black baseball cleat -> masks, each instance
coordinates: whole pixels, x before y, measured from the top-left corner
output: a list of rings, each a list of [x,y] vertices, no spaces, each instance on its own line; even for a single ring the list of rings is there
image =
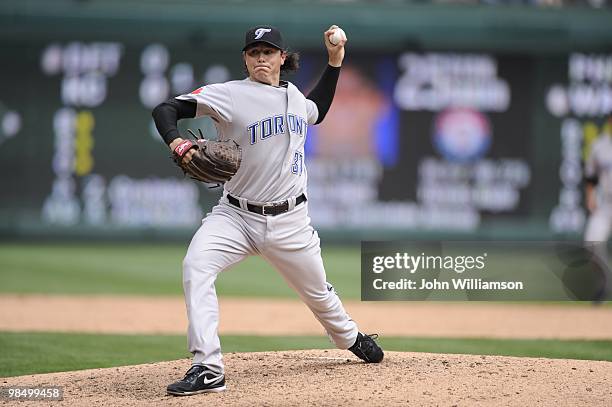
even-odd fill
[[[176,396],[186,396],[209,392],[223,392],[226,388],[224,375],[216,373],[210,370],[206,366],[200,365],[192,365],[183,379],[171,384],[167,388],[167,393]]]
[[[349,350],[358,357],[367,363],[378,363],[382,361],[384,356],[384,353],[381,347],[377,345],[374,339],[378,338],[378,334],[366,335],[359,332],[355,344],[348,349]]]

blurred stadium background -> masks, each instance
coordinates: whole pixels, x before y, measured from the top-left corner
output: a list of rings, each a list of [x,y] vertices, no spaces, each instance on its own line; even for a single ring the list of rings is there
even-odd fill
[[[5,293],[181,295],[179,261],[203,214],[215,204],[222,192],[187,180],[172,163],[149,114],[159,102],[206,84],[244,77],[240,52],[245,30],[259,23],[279,26],[292,50],[301,52],[301,70],[289,79],[308,91],[327,62],[321,33],[333,23],[343,27],[348,36],[347,55],[333,106],[324,124],[310,128],[307,156],[311,216],[322,237],[324,254],[333,244],[326,258],[328,273],[350,300],[359,298],[359,241],[399,239],[513,239],[517,240],[580,239],[587,216],[583,201],[582,163],[592,141],[605,130],[607,115],[612,113],[612,10],[608,0],[357,1],[36,0],[0,1],[0,48],[2,52],[0,87],[0,292]],[[220,281],[220,295],[246,296],[292,295],[273,272],[248,276],[248,269],[266,268],[249,260],[240,275]],[[215,133],[210,120],[181,121],[182,129],[200,127],[213,138]],[[6,350],[24,343],[23,337],[0,334]]]
[[[218,200],[221,191],[185,181],[167,159],[168,154],[154,128],[149,112],[157,103],[205,84],[244,77],[239,51],[245,29],[261,21],[281,27],[291,48],[302,53],[302,69],[291,79],[306,89],[317,79],[326,61],[320,33],[333,22],[343,27],[350,36],[344,70],[329,120],[312,130],[308,147],[311,215],[327,242],[398,237],[536,238],[579,237],[585,222],[581,185],[581,161],[590,141],[601,132],[605,117],[612,109],[612,13],[605,2],[509,2],[307,1],[26,1],[4,1],[0,6],[0,40],[3,52],[0,104],[0,151],[2,200],[0,210],[0,232],[4,238],[142,238],[153,239],[188,238],[204,213]],[[183,127],[202,127],[214,136],[214,128],[204,119]]]

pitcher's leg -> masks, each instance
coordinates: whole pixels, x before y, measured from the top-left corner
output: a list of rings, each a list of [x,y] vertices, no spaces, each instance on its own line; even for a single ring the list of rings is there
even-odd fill
[[[188,321],[188,349],[194,355],[192,363],[206,365],[216,372],[223,372],[223,367],[220,342],[218,335],[219,313],[217,296],[214,284],[218,273],[221,269],[216,270],[207,262],[211,259],[202,256],[199,263],[195,263],[187,257],[183,264],[183,283]],[[210,252],[209,257],[216,257],[218,253]]]
[[[205,365],[212,370],[221,374],[224,370],[218,333],[219,315],[218,301],[214,284],[219,273],[234,264],[245,258],[251,251],[250,244],[244,235],[242,226],[237,221],[227,214],[219,211],[214,211],[204,221],[202,225],[193,238],[183,262],[183,284],[187,313],[189,322],[188,333],[188,341],[189,351],[194,355],[193,364],[200,364]]]
[[[326,275],[321,256],[320,243],[317,233],[310,227],[300,232],[303,236],[303,247],[296,250],[295,241],[288,240],[288,246],[267,248],[262,254],[280,273],[287,282],[289,286],[293,288],[323,326],[330,337],[338,348],[347,349],[355,343],[358,333],[357,325],[346,312],[337,294],[331,285],[326,280]]]

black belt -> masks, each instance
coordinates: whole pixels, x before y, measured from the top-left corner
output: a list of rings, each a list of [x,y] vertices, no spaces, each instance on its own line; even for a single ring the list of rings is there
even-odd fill
[[[252,212],[262,215],[269,215],[274,216],[285,213],[289,211],[289,201],[283,201],[283,202],[261,205],[256,205],[247,203],[247,209]],[[230,204],[235,206],[240,207],[240,201],[236,198],[227,193],[227,198]],[[302,194],[296,198],[295,206],[307,201],[306,195]]]

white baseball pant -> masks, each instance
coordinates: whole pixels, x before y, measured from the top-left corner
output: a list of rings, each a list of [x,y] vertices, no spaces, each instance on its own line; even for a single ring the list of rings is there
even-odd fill
[[[250,255],[260,255],[276,268],[290,287],[294,289],[325,329],[331,339],[339,349],[347,349],[354,344],[358,333],[357,325],[348,315],[335,291],[327,282],[320,249],[320,240],[317,233],[310,224],[307,202],[303,203],[286,213],[275,216],[264,216],[230,205],[224,197],[205,218],[192,239],[183,263],[183,284],[189,325],[188,332],[189,351],[194,355],[193,364],[202,364],[219,373],[224,371],[220,342],[218,335],[219,307],[214,284],[219,273]]]

